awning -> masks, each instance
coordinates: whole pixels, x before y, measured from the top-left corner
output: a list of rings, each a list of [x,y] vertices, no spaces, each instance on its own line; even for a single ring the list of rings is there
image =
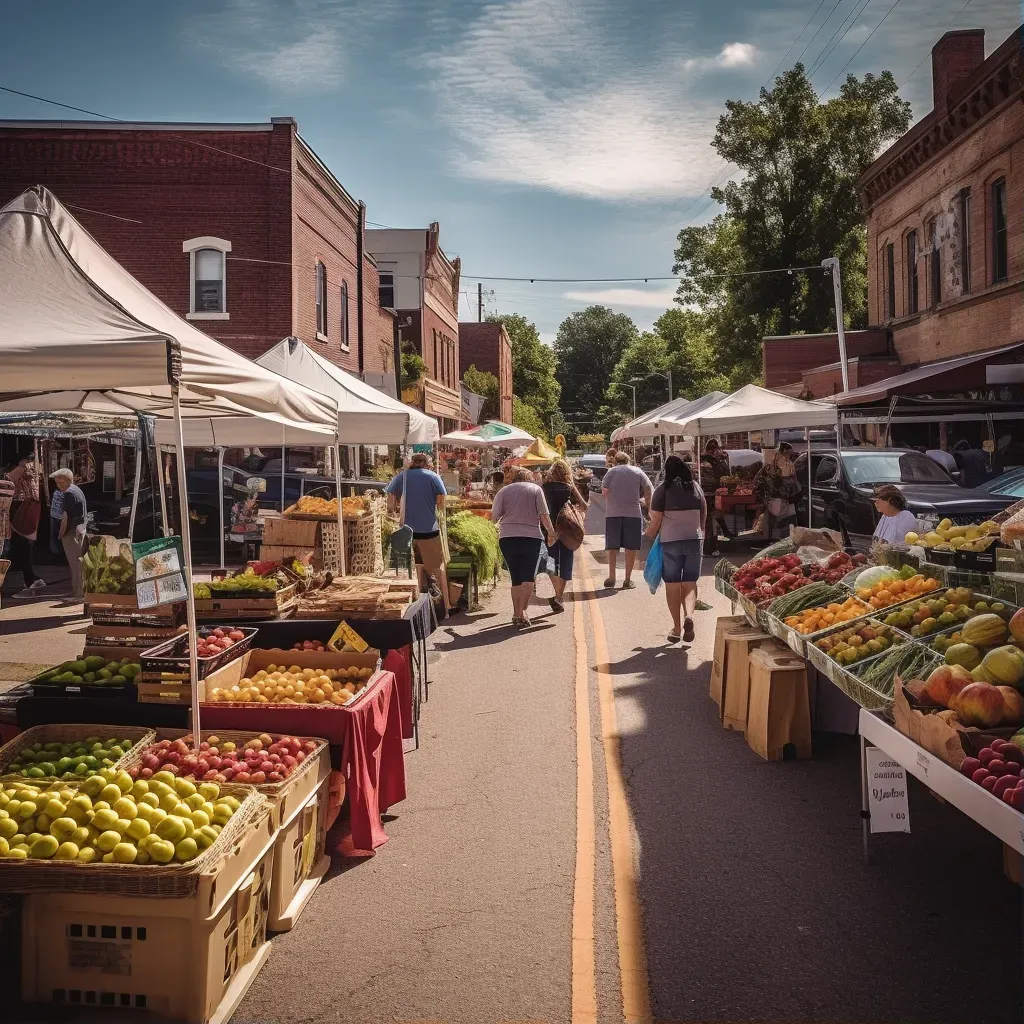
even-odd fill
[[[837,419],[836,407],[829,403],[801,401],[749,384],[704,411],[672,423],[665,433],[703,436],[722,433],[798,427],[820,427],[835,426]]]
[[[456,430],[443,435],[438,443],[459,446],[498,447],[513,448],[532,443],[536,439],[521,428],[497,421],[490,421],[472,430]]]
[[[881,402],[895,395],[918,394],[923,392],[962,391],[986,388],[992,386],[987,379],[986,366],[989,362],[1024,349],[1024,341],[991,350],[920,365],[895,376],[833,396],[832,400],[841,407]]]
[[[683,422],[700,412],[710,408],[728,396],[724,392],[714,391],[695,400],[683,397],[677,398],[628,422],[622,427],[612,433],[610,440],[617,443],[628,438],[654,437],[662,434],[672,434],[679,432],[673,429],[676,422]]]

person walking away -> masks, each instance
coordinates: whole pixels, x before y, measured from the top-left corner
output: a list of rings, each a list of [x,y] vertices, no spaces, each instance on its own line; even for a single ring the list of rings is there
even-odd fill
[[[917,518],[906,507],[906,499],[900,490],[892,484],[879,486],[874,492],[874,505],[880,516],[873,534],[873,542],[902,543],[907,533],[918,531]]]
[[[425,593],[428,588],[423,581],[423,575],[434,575],[441,591],[446,611],[450,611],[449,591],[443,545],[441,540],[438,514],[444,507],[446,488],[440,476],[434,472],[430,455],[416,452],[411,458],[409,468],[396,475],[386,487],[389,511],[395,513],[401,506],[401,497],[405,495],[403,523],[412,529],[414,553],[418,568],[421,572],[421,586]]]
[[[624,549],[624,578],[622,590],[635,589],[635,584],[631,578],[637,554],[641,547],[643,524],[643,506],[649,507],[651,496],[651,482],[644,472],[631,464],[629,456],[624,452],[618,452],[615,457],[615,465],[607,471],[602,481],[602,494],[605,500],[605,545],[608,567],[608,576],[604,582],[605,588],[614,588],[616,583],[617,556],[619,548]]]
[[[705,495],[710,494],[713,499],[723,477],[729,476],[731,471],[729,457],[716,438],[710,438],[707,442],[704,452],[700,460],[699,485]],[[718,525],[725,527],[724,519],[720,522],[713,512],[712,519],[705,532],[705,552],[713,556],[718,556]],[[727,529],[725,535],[730,536]]]
[[[540,486],[532,482],[530,470],[519,468],[513,471],[511,480],[496,494],[492,508],[492,521],[498,524],[500,549],[511,576],[511,594],[513,609],[512,624],[518,628],[529,627],[531,623],[528,612],[543,544],[546,540],[549,547],[554,545],[555,537],[544,494]]]
[[[701,488],[693,478],[690,466],[676,455],[667,457],[664,482],[655,489],[651,503],[651,521],[645,535],[651,539],[660,535],[663,558],[662,579],[666,586],[666,599],[672,620],[672,628],[667,638],[671,644],[681,640],[691,644],[695,636],[693,618],[697,595],[697,583],[701,574],[703,541],[708,512],[706,499]],[[680,630],[681,616],[684,612],[685,617]]]
[[[39,596],[39,591],[45,588],[46,583],[35,570],[33,560],[33,546],[37,537],[41,510],[35,460],[31,456],[20,460],[7,476],[13,483],[14,491],[10,517],[11,568],[22,573],[24,588],[13,596],[17,599],[27,599]]]
[[[555,594],[549,601],[552,610],[558,613],[564,611],[563,598],[567,583],[573,578],[574,550],[566,546],[557,534],[558,517],[563,508],[570,503],[585,511],[588,503],[574,483],[569,465],[564,459],[557,459],[552,465],[542,488],[551,520],[555,525],[556,539],[554,544],[548,546],[548,554],[554,561],[556,575],[551,579]]]
[[[62,511],[58,535],[70,568],[72,595],[72,603],[81,602],[84,595],[82,577],[81,559],[86,543],[87,502],[80,488],[74,484],[74,475],[71,469],[63,468],[51,474],[51,478],[63,496]]]

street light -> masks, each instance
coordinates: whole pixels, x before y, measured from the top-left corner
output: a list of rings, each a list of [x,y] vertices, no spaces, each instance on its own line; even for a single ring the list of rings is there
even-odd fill
[[[649,378],[651,376],[659,376],[666,380],[668,385],[668,395],[669,401],[672,401],[673,396],[672,377],[672,372],[670,369],[667,374],[656,371],[652,371],[642,377],[637,378],[633,378],[633,382],[639,382]]]
[[[633,419],[636,419],[636,389],[634,385],[624,383],[612,382],[608,387],[627,387],[632,391]]]

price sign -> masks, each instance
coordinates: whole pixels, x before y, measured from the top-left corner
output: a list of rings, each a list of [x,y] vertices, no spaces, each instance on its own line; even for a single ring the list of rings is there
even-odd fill
[[[132,549],[135,561],[137,602],[140,610],[166,604],[186,602],[188,583],[185,572],[182,543],[180,537],[161,537],[152,540],[133,544]]]
[[[342,620],[327,644],[328,648],[339,653],[346,647],[350,647],[360,654],[368,650],[368,643],[346,622]]]
[[[871,832],[910,832],[909,811],[906,774],[902,766],[879,748],[871,746],[866,749],[867,767],[867,790]]]

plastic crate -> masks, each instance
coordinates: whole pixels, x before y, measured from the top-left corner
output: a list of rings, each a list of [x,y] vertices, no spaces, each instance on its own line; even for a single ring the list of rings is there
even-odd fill
[[[187,644],[192,641],[186,636],[177,636],[144,652],[142,656],[142,682],[183,681],[188,682],[190,667]],[[211,625],[200,628],[201,635],[208,636],[218,627],[229,631],[237,630],[245,634],[243,639],[235,642],[231,647],[211,657],[198,657],[197,662],[198,679],[204,679],[211,673],[242,656],[251,646],[257,632],[256,627],[222,626]]]
[[[258,821],[253,821],[229,855],[201,876],[201,883],[193,897],[174,899],[108,894],[41,894],[24,897],[22,908],[22,1001],[76,1009],[80,1007],[143,1010],[160,1018],[199,1024],[227,1024],[270,952],[266,938],[275,833],[265,812]]]
[[[281,825],[275,842],[268,929],[273,932],[287,931],[291,929],[330,867],[330,859],[325,853],[328,813],[330,802],[330,779],[325,775],[315,791]]]

